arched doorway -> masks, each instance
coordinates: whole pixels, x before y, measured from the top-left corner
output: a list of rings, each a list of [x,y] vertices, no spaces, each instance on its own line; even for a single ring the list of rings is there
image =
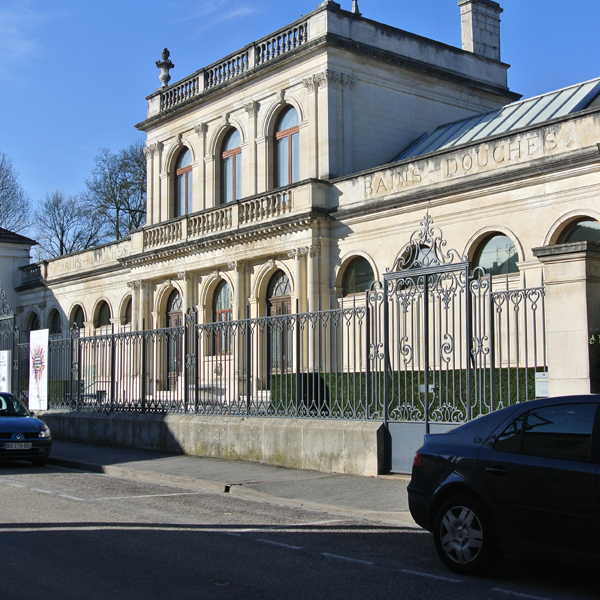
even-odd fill
[[[167,385],[169,391],[177,389],[177,383],[183,367],[182,363],[183,351],[182,347],[183,341],[183,336],[177,328],[182,327],[183,323],[182,297],[178,290],[173,290],[168,299],[166,307],[167,343]]]
[[[270,321],[267,351],[267,362],[270,373],[269,380],[275,375],[287,372],[292,368],[293,357],[292,352],[292,330],[291,323],[285,319]],[[291,285],[288,277],[282,270],[278,270],[271,278],[267,290],[267,316],[276,317],[291,314]]]

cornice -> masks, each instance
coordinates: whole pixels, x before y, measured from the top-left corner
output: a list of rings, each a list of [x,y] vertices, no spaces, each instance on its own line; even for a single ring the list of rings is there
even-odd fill
[[[269,71],[285,62],[291,61],[302,54],[308,53],[319,47],[328,45],[343,49],[355,54],[366,56],[413,71],[428,75],[434,78],[453,82],[482,91],[502,96],[512,101],[519,100],[522,96],[511,91],[505,87],[498,86],[475,79],[451,70],[388,51],[332,33],[326,33],[304,44],[250,70],[230,80],[226,81],[195,96],[186,101],[149,118],[135,125],[137,129],[145,131],[162,121],[178,115],[191,107],[201,104],[210,97],[219,94],[248,80]],[[442,44],[444,48],[464,52],[460,49]],[[402,33],[410,35],[407,31]],[[427,42],[433,43],[432,39]]]
[[[174,245],[149,251],[119,259],[124,266],[132,268],[166,260],[171,260],[192,254],[204,253],[223,248],[268,238],[285,233],[289,233],[302,230],[317,222],[328,221],[330,218],[326,209],[315,208],[305,213],[247,227],[242,229],[225,231],[215,235],[187,241]]]
[[[368,200],[359,206],[331,209],[330,214],[335,221],[343,221],[385,211],[454,196],[459,196],[462,201],[466,194],[479,194],[483,189],[490,190],[489,194],[523,187],[523,180],[528,181],[532,185],[536,185],[540,178],[559,173],[562,180],[566,170],[597,164],[600,166],[600,151],[598,147],[592,146],[582,150],[578,150],[556,156],[537,159],[524,164],[510,166],[478,175],[466,176],[456,181],[440,182],[421,187],[417,190],[409,190],[395,193],[393,197],[380,197]]]

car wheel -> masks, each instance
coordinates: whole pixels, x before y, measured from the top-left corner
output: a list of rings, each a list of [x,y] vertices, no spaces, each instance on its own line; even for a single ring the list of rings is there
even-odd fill
[[[436,551],[444,563],[455,572],[468,575],[481,573],[485,572],[498,563],[502,556],[502,552],[497,545],[495,528],[488,510],[479,500],[466,496],[456,496],[446,500],[437,512],[434,522],[433,533]]]
[[[31,461],[33,466],[40,467],[45,466],[47,462],[47,458],[39,458],[35,459],[32,459]]]

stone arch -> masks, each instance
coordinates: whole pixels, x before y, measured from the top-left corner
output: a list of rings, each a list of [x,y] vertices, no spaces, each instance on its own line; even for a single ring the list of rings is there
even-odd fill
[[[78,309],[81,309],[83,315],[83,319],[82,323],[86,323],[87,319],[85,308],[82,303],[73,303],[69,311],[69,328],[74,324],[76,315]]]
[[[203,281],[199,296],[200,296],[200,304],[204,312],[204,323],[212,322],[213,301],[215,292],[219,284],[224,281],[228,284],[232,293],[232,304],[235,291],[233,280],[227,272],[215,271],[203,278]]]
[[[286,91],[283,102],[279,97],[269,104],[264,113],[260,129],[260,134],[266,138],[268,138],[274,135],[275,125],[281,113],[289,106],[293,107],[297,112],[300,126],[306,120],[306,116],[303,105],[297,97],[293,93]]]
[[[216,158],[222,145],[224,139],[231,129],[235,129],[240,133],[242,146],[248,142],[248,135],[246,129],[238,118],[231,115],[226,123],[221,122],[216,128],[208,144],[208,151],[210,155]]]
[[[251,283],[251,296],[262,302],[266,301],[267,288],[272,276],[276,271],[281,270],[286,274],[290,282],[291,292],[293,296],[296,292],[296,284],[293,273],[287,264],[278,260],[274,260],[266,262],[260,266]]]
[[[154,296],[153,311],[159,315],[163,315],[166,310],[168,299],[172,291],[177,290],[183,298],[184,294],[184,291],[182,286],[178,280],[165,280],[156,290]]]
[[[468,256],[469,260],[473,262],[476,254],[481,245],[486,239],[491,237],[495,234],[504,235],[512,240],[517,250],[520,262],[526,259],[524,249],[519,239],[512,230],[504,226],[498,225],[491,225],[480,229],[471,237],[465,246],[463,253],[463,256]]]
[[[110,313],[110,318],[114,320],[115,316],[113,306],[107,298],[102,297],[97,300],[92,311],[93,319],[93,324],[94,328],[98,328],[97,322],[99,318],[103,303],[107,303]]]
[[[341,260],[340,265],[336,267],[334,272],[335,276],[335,287],[340,290],[343,288],[344,280],[348,267],[358,258],[362,258],[368,261],[373,271],[375,281],[379,280],[380,276],[375,262],[369,254],[361,250],[353,250],[344,255]]]
[[[131,301],[132,304],[133,300],[132,294],[126,294],[122,299],[120,303],[119,310],[119,318],[122,326],[128,324],[132,323],[126,323],[127,314],[128,306]]]
[[[600,212],[592,209],[577,209],[564,214],[555,221],[548,232],[544,241],[544,246],[547,246],[556,244],[562,235],[568,228],[581,219],[592,219],[600,222]]]

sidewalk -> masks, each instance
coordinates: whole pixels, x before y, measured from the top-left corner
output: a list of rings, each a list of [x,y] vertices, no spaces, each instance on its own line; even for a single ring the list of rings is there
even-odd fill
[[[54,465],[103,473],[109,475],[192,489],[203,489],[214,492],[231,494],[256,499],[325,510],[332,512],[385,520],[408,526],[416,527],[408,509],[407,492],[408,478],[395,476],[363,477],[288,469],[256,463],[150,452],[139,450],[54,441],[48,463]]]

